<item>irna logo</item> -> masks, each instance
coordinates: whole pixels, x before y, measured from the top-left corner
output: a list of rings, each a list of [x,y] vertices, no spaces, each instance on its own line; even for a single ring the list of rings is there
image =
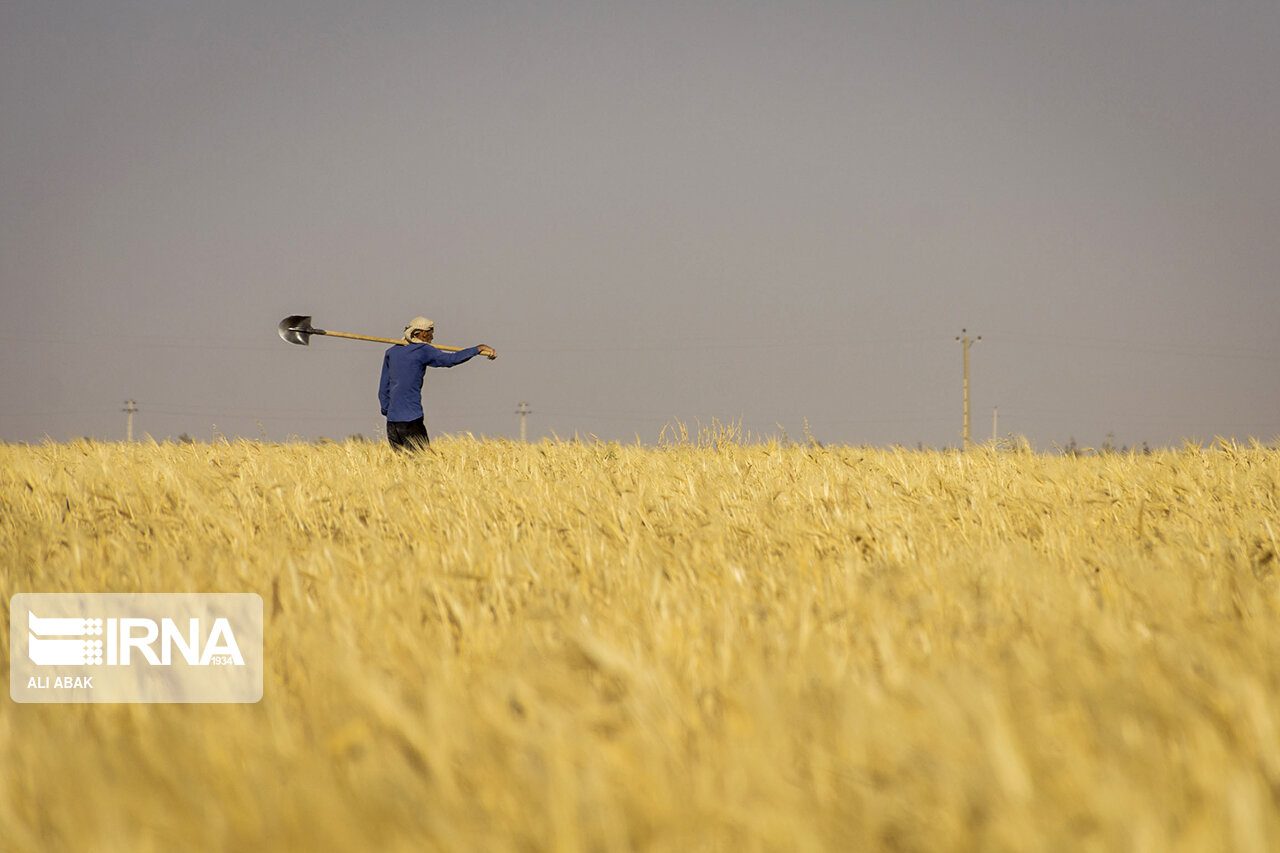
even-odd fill
[[[86,665],[129,666],[137,657],[153,666],[170,666],[176,654],[189,665],[245,665],[229,621],[226,617],[214,618],[207,630],[202,630],[200,618],[189,618],[183,628],[172,618],[153,619],[139,617],[109,618],[41,617],[28,611],[28,657],[34,664],[43,666]]]
[[[10,602],[10,696],[18,702],[257,702],[263,694],[263,622],[261,597],[251,593],[169,593],[147,594],[88,593],[16,594]]]

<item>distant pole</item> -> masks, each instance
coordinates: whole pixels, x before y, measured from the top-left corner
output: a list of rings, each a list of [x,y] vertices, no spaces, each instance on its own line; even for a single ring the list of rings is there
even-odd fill
[[[531,411],[527,402],[521,401],[518,405],[516,412],[519,416],[520,440],[524,444],[527,440],[526,417]]]
[[[127,417],[126,426],[126,441],[131,443],[133,440],[133,416],[138,411],[136,402],[132,399],[125,401],[125,407],[122,411],[126,413]]]
[[[998,407],[993,407],[992,436],[992,441],[995,442],[998,438]]]
[[[982,340],[981,335],[972,340],[967,333],[967,329],[962,329],[962,335],[955,340],[962,343],[963,365],[963,425],[962,430],[963,448],[967,450],[971,444],[970,417],[970,399],[969,388],[970,364],[969,351],[972,344]]]

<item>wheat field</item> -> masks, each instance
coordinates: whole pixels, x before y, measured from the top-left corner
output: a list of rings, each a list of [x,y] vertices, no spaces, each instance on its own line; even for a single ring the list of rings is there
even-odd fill
[[[0,848],[16,850],[771,850],[1264,851],[1280,849],[1280,546],[1280,451],[1235,445],[1080,458],[978,449],[965,454],[710,440],[649,447],[571,442],[516,443],[452,437],[410,456],[374,444],[57,444],[0,447],[0,592],[6,604],[0,642],[9,656],[8,599],[17,592],[258,592],[266,603],[266,695],[255,705],[19,705],[0,705]]]

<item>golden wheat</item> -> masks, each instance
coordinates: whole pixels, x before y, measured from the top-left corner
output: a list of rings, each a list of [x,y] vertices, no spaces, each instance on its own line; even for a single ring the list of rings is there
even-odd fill
[[[0,594],[69,591],[254,591],[266,602],[266,690],[260,705],[19,705],[6,700],[0,713],[0,847],[16,849],[467,849],[1270,850],[1280,848],[1280,595],[1277,584],[1280,453],[1252,446],[1073,459],[986,450],[963,454],[720,442],[655,448],[570,442],[528,445],[452,438],[405,457],[373,444],[78,444],[0,447]]]

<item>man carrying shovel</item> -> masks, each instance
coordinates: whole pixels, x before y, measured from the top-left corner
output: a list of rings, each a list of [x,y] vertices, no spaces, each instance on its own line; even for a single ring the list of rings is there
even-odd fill
[[[385,353],[379,388],[380,411],[387,419],[386,430],[389,444],[399,451],[430,444],[425,426],[421,395],[424,375],[426,367],[454,367],[480,354],[491,360],[496,358],[496,350],[484,344],[454,352],[446,351],[432,346],[434,322],[424,317],[416,317],[404,328],[405,345],[390,346]]]

